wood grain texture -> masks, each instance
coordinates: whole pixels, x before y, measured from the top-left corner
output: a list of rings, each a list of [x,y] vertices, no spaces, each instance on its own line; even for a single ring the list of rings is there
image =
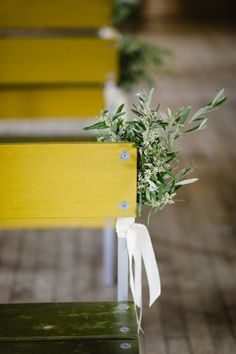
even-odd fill
[[[39,118],[42,119],[53,118],[66,119],[71,118],[82,119],[94,116],[98,116],[105,106],[103,91],[103,86],[99,85],[92,85],[88,86],[84,85],[68,86],[50,86],[46,85],[38,86],[25,86],[15,86],[11,87],[7,86],[0,86],[0,118],[29,119]]]
[[[19,219],[12,221],[10,225],[6,220],[0,220],[0,227],[2,227],[13,228],[17,227],[26,229],[36,227],[34,228],[44,229],[45,227],[48,229],[52,229],[65,227],[70,228],[80,227],[82,228],[87,227],[90,229],[104,228],[107,223],[106,220],[112,220],[109,224],[112,228],[115,227],[116,222],[116,218],[106,218],[102,217],[102,218],[85,217],[71,218],[68,222],[68,218],[47,218],[44,222],[39,224],[38,218],[30,218],[30,222],[28,222],[24,219]]]
[[[61,340],[59,341],[17,342],[1,342],[0,344],[1,354],[42,354],[42,353],[47,354],[63,354],[67,353],[74,354],[122,354],[127,351],[130,354],[139,354],[138,340],[122,340],[96,339],[94,340],[82,340],[65,341]],[[123,349],[121,345],[125,345],[128,346],[128,350]]]
[[[0,2],[0,28],[4,29],[35,28],[96,28],[111,24],[112,3],[111,0],[95,0],[91,1],[83,0],[49,0],[51,1],[43,0],[39,1],[35,0],[8,0],[10,1],[2,0]]]
[[[115,80],[117,75],[118,61],[118,49],[116,40],[103,40],[98,38],[74,37],[49,37],[45,38],[7,37],[0,37],[0,84],[46,84],[84,83],[88,84],[95,83],[104,83],[112,72]]]
[[[133,303],[101,302],[90,303],[86,302],[82,303],[58,303],[26,304],[4,304],[0,305],[0,315],[1,319],[0,330],[0,342],[4,340],[24,341],[25,340],[53,340],[90,339],[100,338],[113,339],[137,339],[136,317]],[[120,329],[127,326],[128,331],[123,333]]]
[[[0,178],[0,192],[1,196],[0,213],[0,226],[31,226],[30,219],[33,219],[32,226],[47,226],[47,219],[55,219],[55,226],[58,219],[61,219],[61,225],[78,225],[77,218],[86,217],[95,217],[102,218],[107,217],[135,215],[136,205],[136,149],[129,143],[112,143],[108,144],[94,143],[11,143],[7,144],[1,143],[0,148],[0,163],[2,167]],[[130,159],[121,161],[120,155],[123,150],[130,152]],[[121,210],[120,205],[121,201],[126,201],[130,204],[127,210]],[[51,220],[48,225],[53,225]]]

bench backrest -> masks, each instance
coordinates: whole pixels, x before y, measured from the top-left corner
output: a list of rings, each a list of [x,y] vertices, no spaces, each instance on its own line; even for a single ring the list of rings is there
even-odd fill
[[[116,81],[118,74],[118,46],[116,40],[102,39],[97,34],[98,27],[111,23],[112,0],[96,0],[92,1],[84,0],[44,0],[40,1],[32,0],[12,0],[0,1],[0,118],[63,118],[67,117],[80,118],[89,117],[99,114],[104,107],[103,88],[106,81],[111,77]]]
[[[105,81],[111,76],[116,80],[118,68],[118,49],[116,41],[92,37],[27,37],[0,37],[0,118],[44,118],[85,117],[98,115],[104,107],[103,89]]]
[[[25,143],[0,143],[0,164],[1,168],[0,179],[0,227],[47,227],[53,224],[63,226],[75,226],[79,224],[79,218],[96,217],[100,218],[126,216],[135,216],[136,206],[136,150],[131,143],[112,143],[42,142],[29,142]]]
[[[111,24],[112,0],[33,0],[0,0],[0,28],[5,29],[46,28],[92,28],[96,28]]]

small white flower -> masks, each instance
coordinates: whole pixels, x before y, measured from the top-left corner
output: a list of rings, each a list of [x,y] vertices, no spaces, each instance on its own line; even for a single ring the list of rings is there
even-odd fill
[[[157,191],[157,187],[155,183],[153,181],[149,180],[149,191],[153,192],[156,191]]]
[[[175,203],[173,199],[175,197],[176,193],[174,193],[170,194],[166,192],[161,198],[158,202],[158,206],[161,207],[162,207],[168,204],[173,204]]]
[[[159,129],[155,129],[153,130],[145,130],[142,134],[143,138],[144,146],[149,146],[156,141],[156,139],[160,136],[160,132]]]

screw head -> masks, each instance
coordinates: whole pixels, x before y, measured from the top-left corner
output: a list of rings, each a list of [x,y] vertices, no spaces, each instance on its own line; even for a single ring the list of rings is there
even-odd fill
[[[123,349],[130,349],[131,348],[131,344],[129,343],[124,342],[126,343],[121,343],[120,347]]]
[[[129,160],[130,156],[130,155],[129,151],[122,151],[120,154],[121,161],[122,160]]]
[[[120,330],[120,332],[125,333],[129,332],[130,331],[129,327],[121,327]]]
[[[128,210],[129,208],[129,203],[126,201],[121,201],[119,205],[120,209],[123,210]]]

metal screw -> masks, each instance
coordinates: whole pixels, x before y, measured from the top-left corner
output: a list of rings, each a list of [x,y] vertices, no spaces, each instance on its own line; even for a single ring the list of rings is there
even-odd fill
[[[119,205],[120,209],[124,210],[128,210],[129,208],[129,203],[126,201],[121,201]]]
[[[122,160],[129,160],[130,156],[130,155],[129,151],[122,151],[120,154],[121,161]]]
[[[131,344],[129,343],[123,343],[119,346],[123,349],[130,349],[131,348]]]
[[[129,330],[129,327],[121,327],[120,330],[120,332],[125,333],[129,332],[130,328]]]

